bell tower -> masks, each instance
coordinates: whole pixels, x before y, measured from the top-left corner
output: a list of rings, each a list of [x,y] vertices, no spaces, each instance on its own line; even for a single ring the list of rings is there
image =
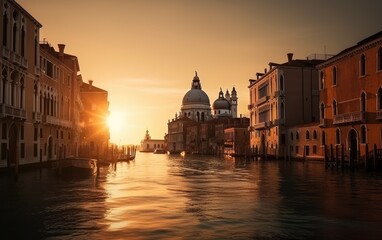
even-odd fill
[[[233,87],[231,94],[230,102],[231,104],[231,113],[233,118],[237,118],[237,99],[238,101],[237,93],[235,89],[235,87]]]

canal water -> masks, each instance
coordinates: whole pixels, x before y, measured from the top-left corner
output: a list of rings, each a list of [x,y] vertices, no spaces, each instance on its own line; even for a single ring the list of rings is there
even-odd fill
[[[147,153],[138,153],[136,159],[128,163],[122,162],[106,167],[101,167],[98,176],[58,175],[51,169],[22,170],[17,180],[5,173],[0,173],[0,239],[382,239],[382,177],[380,173],[367,172],[362,169],[354,171],[325,170],[322,163],[313,162],[251,161],[229,159],[206,156],[176,156]]]

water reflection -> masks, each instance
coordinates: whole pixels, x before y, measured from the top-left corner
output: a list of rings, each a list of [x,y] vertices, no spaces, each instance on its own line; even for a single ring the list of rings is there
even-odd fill
[[[382,221],[382,179],[380,174],[357,171],[326,171],[320,163],[244,161],[230,158],[225,159],[206,156],[177,156],[140,153],[134,161],[122,162],[101,168],[98,175],[84,178],[58,177],[51,169],[35,170],[22,172],[17,182],[5,175],[0,175],[0,184],[1,240],[7,234],[16,238],[105,239],[298,239],[363,239],[366,234],[368,239],[378,239],[382,232],[379,226]]]

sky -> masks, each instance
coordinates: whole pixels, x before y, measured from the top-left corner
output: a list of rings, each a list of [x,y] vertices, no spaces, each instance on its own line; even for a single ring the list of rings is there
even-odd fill
[[[48,41],[58,51],[57,44],[61,43],[66,45],[65,52],[77,56],[80,64],[80,72],[84,81],[93,80],[94,85],[108,91],[111,126],[111,142],[118,144],[139,144],[148,129],[153,139],[163,139],[167,129],[167,124],[180,110],[183,97],[191,87],[191,82],[197,70],[203,89],[209,96],[211,105],[217,99],[220,88],[224,90],[236,88],[238,96],[238,115],[249,116],[247,108],[249,101],[248,80],[255,77],[257,72],[263,72],[270,62],[282,63],[287,61],[287,52],[294,53],[294,58],[303,59],[314,53],[336,54],[346,48],[354,45],[359,41],[382,30],[382,0],[322,0],[318,1],[302,0],[113,0],[104,1],[84,0],[18,0],[16,1],[44,26],[40,29],[40,40]]]

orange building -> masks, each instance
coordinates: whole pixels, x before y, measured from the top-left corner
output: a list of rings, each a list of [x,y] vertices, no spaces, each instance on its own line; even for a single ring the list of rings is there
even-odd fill
[[[108,92],[104,90],[93,85],[93,81],[89,79],[89,83],[83,83],[80,89],[81,100],[82,100],[84,110],[81,113],[81,121],[83,128],[81,143],[80,155],[93,157],[97,157],[97,155],[104,156],[107,154],[110,135],[109,129],[107,125],[107,118],[109,115],[109,111]]]
[[[382,35],[381,31],[359,42],[355,45],[346,49],[318,66],[319,73],[320,111],[320,126],[322,130],[321,134],[322,144],[344,147],[346,155],[351,159],[356,159],[361,160],[366,153],[367,149],[371,150],[375,144],[377,148],[381,148],[382,144]]]

